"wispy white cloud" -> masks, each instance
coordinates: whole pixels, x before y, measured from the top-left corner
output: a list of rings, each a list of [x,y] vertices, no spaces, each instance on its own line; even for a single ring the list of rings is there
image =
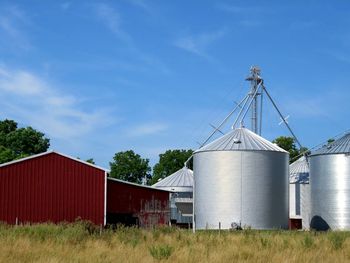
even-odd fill
[[[334,119],[334,116],[338,116],[343,113],[343,108],[338,105],[346,105],[350,98],[350,94],[345,87],[340,87],[335,83],[333,84],[328,84],[321,88],[322,92],[318,94],[314,94],[307,96],[305,94],[301,97],[297,96],[285,98],[282,100],[284,101],[283,106],[288,112],[292,117],[305,118],[326,118],[327,120]]]
[[[342,52],[342,51],[338,49],[336,50],[326,49],[320,50],[319,48],[318,52],[328,56],[340,62],[347,63],[345,64],[350,64],[350,54],[349,56],[347,52]]]
[[[72,3],[70,2],[65,2],[60,5],[61,9],[65,11],[66,10],[67,10],[71,7]]]
[[[227,30],[223,29],[214,32],[204,33],[197,35],[190,35],[183,37],[178,38],[174,43],[175,46],[182,49],[186,51],[209,59],[210,57],[208,53],[207,54],[207,49],[213,44],[220,39],[225,36]]]
[[[255,5],[251,5],[248,3],[245,5],[239,5],[231,3],[226,3],[222,2],[216,4],[215,7],[219,10],[229,13],[238,15],[242,15],[251,17],[253,15],[264,13],[264,14],[276,12],[277,8],[276,6],[276,8],[272,10],[271,8],[266,8],[263,6]]]
[[[24,49],[30,49],[31,47],[26,32],[31,24],[30,20],[23,10],[16,6],[8,6],[3,8],[0,12],[0,36],[4,42],[11,43],[11,45]]]
[[[141,0],[125,0],[129,3],[135,6],[143,9],[149,12],[151,9],[149,3],[145,2],[147,1]]]
[[[261,7],[257,6],[245,6],[237,5],[230,3],[231,4],[225,3],[218,3],[216,6],[217,9],[224,12],[228,13],[233,14],[236,19],[237,19],[237,23],[239,26],[248,27],[257,27],[262,25],[263,24],[262,20],[261,20],[255,17],[259,15],[259,14],[266,13],[267,13],[267,10]]]
[[[2,99],[0,103],[1,109],[1,114],[7,117],[12,117],[22,122],[33,126],[43,131],[54,138],[62,138],[68,140],[88,133],[99,127],[107,126],[113,122],[108,116],[108,109],[90,109],[89,111],[83,110],[80,104],[79,98],[69,94],[62,93],[45,79],[31,72],[22,70],[10,70],[4,67],[0,67],[0,92]]]
[[[127,133],[128,136],[133,137],[138,137],[152,135],[158,134],[168,129],[168,125],[167,125],[164,123],[155,122],[151,122],[149,123],[145,123],[129,129]]]
[[[307,21],[293,21],[290,25],[290,29],[293,30],[309,30],[317,25],[316,21],[309,20]]]
[[[262,25],[262,22],[258,20],[250,19],[243,19],[245,20],[240,20],[239,23],[239,25],[246,27],[258,27]]]
[[[168,76],[171,72],[168,66],[163,63],[160,59],[152,55],[146,53],[141,50],[135,43],[132,37],[122,26],[122,18],[120,14],[116,8],[111,5],[104,3],[94,5],[95,14],[98,16],[97,17],[113,34],[125,44],[125,50],[129,53],[132,58],[130,61],[124,63],[124,62],[119,61],[120,64],[122,64],[132,70],[148,70],[145,68],[151,68],[154,73],[154,69],[155,70],[164,74]],[[131,2],[136,5],[136,4],[145,8],[148,7],[144,1],[137,1],[132,0]],[[132,60],[137,60],[136,64],[131,63]],[[147,67],[143,66],[144,63]],[[113,63],[116,64],[115,60]]]
[[[218,3],[216,6],[218,9],[223,11],[238,14],[245,13],[249,11],[248,8],[231,4],[223,3]]]
[[[111,6],[104,3],[100,3],[95,5],[95,8],[97,16],[104,24],[110,30],[121,40],[126,42],[130,44],[131,42],[131,38],[128,33],[127,33],[123,30],[121,25],[122,21],[121,16],[117,10]]]
[[[295,99],[292,101],[288,101],[284,104],[284,108],[288,109],[288,114],[290,114],[294,116],[298,116],[300,118],[321,117],[325,117],[325,116],[329,117],[329,114],[324,106],[326,102],[324,97],[315,97],[313,98],[303,98]]]

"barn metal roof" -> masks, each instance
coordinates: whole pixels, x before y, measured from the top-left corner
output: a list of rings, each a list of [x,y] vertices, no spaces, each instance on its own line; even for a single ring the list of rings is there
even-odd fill
[[[306,156],[303,156],[297,160],[291,164],[290,163],[289,169],[290,179],[290,183],[309,183],[309,166],[308,162],[305,157]]]
[[[107,177],[107,180],[112,181],[118,182],[121,183],[130,185],[143,188],[154,190],[164,191],[167,192],[171,192],[171,191],[164,189],[160,189],[159,187],[159,189],[152,186],[147,185],[143,185],[135,183],[122,180],[111,177]]]
[[[187,168],[188,167],[183,167],[183,168],[174,173],[167,177],[166,177],[160,181],[153,185],[153,187],[171,190],[172,191],[192,191],[193,187],[193,171]]]
[[[276,145],[258,135],[251,131],[245,128],[238,128],[233,130],[212,142],[195,151],[195,153],[209,151],[272,151],[288,153],[288,152]]]
[[[73,160],[98,169],[102,170],[106,172],[109,172],[110,170],[87,162],[76,158],[59,152],[52,150],[50,150],[45,152],[33,155],[23,158],[0,164],[0,167],[2,167],[25,161],[28,160],[40,157],[41,156],[43,156],[54,153],[62,156]]]
[[[334,154],[350,153],[350,133],[345,134],[345,135],[331,143],[327,145],[325,145],[311,154],[312,155]]]

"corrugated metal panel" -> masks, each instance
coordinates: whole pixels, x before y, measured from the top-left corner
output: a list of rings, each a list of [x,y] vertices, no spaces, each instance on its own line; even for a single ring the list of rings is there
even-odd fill
[[[153,187],[169,190],[177,192],[192,192],[193,186],[193,174],[192,170],[191,170],[186,167],[184,167],[171,175],[165,178],[153,185]]]
[[[312,216],[311,227],[319,229],[327,224],[332,230],[350,230],[350,156],[347,154],[330,154],[327,152],[326,154],[318,155],[314,155],[310,157],[310,174],[311,196],[311,214]]]
[[[198,229],[218,229],[220,224],[223,229],[229,229],[234,224],[260,229],[288,228],[288,154],[284,152],[260,151],[211,151],[195,153],[194,158],[194,171],[195,185],[194,189],[195,226]]]
[[[333,154],[350,153],[350,132],[342,137],[327,145],[326,145],[312,153],[312,155],[329,154]]]
[[[203,152],[208,151],[231,151],[235,150],[244,151],[248,150],[251,151],[271,151],[282,152],[286,153],[286,151],[278,146],[272,143],[251,131],[245,128],[237,128],[229,133],[206,145],[196,151],[195,153]]]
[[[55,223],[63,221],[73,222],[78,218],[89,220],[98,225],[104,224],[104,212],[105,171],[74,160],[53,152],[20,161],[1,166],[0,169],[0,221],[4,221],[10,224],[14,224],[17,218],[19,222],[23,223],[28,222],[33,223],[50,221]]]
[[[135,184],[125,183],[115,179],[108,178],[107,183],[107,214],[115,214],[130,215],[138,219],[139,225],[143,227],[147,227],[162,224],[168,224],[170,219],[169,195],[170,193],[166,191],[159,190],[155,188],[139,186]]]
[[[291,183],[309,183],[309,164],[305,157],[303,156],[289,166],[290,182]]]
[[[307,159],[303,156],[289,166],[290,176],[289,194],[290,206],[289,206],[291,218],[300,217],[302,218],[302,228],[307,229],[309,228],[311,212],[310,196],[309,173],[309,163]]]
[[[302,228],[304,229],[308,229],[309,227],[311,214],[310,193],[310,184],[306,184],[294,183],[289,185],[289,198],[290,206],[289,204],[290,214],[290,218],[302,218]]]

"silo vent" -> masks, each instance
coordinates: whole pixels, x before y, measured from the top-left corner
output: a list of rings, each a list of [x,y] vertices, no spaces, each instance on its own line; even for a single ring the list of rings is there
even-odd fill
[[[236,144],[240,144],[242,142],[237,138],[233,138],[233,142]]]

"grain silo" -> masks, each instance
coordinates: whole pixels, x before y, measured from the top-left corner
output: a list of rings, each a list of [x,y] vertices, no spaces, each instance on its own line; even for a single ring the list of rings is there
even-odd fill
[[[304,155],[294,162],[289,166],[290,181],[289,188],[289,215],[291,220],[296,219],[300,219],[302,223],[301,227],[308,230],[310,221],[310,195],[309,172],[309,165],[308,161]]]
[[[219,229],[229,229],[237,225],[259,229],[287,228],[288,224],[288,165],[289,153],[246,128],[238,128],[201,148],[194,153],[194,197],[195,229]]]
[[[324,230],[328,229],[337,230],[350,230],[350,132],[342,137],[312,153],[310,157],[310,174],[311,196],[311,213],[312,217],[311,222],[311,227],[315,229]]]
[[[192,224],[193,204],[193,171],[186,167],[183,168],[172,174],[166,177],[153,185],[153,187],[173,192],[170,194],[171,216],[171,220],[172,224],[188,226],[188,224]]]

